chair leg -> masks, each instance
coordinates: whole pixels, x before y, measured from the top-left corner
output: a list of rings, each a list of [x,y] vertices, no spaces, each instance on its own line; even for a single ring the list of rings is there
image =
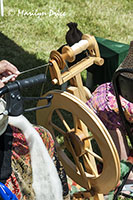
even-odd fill
[[[118,198],[118,196],[121,192],[126,182],[129,175],[133,168],[133,165],[132,165],[127,174],[126,174],[122,183],[118,188],[118,189],[114,196],[113,200],[117,200]]]

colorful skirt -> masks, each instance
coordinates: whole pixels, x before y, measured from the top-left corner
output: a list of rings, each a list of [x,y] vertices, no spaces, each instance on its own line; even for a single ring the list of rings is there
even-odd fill
[[[120,127],[124,129],[124,127],[122,127],[121,119],[120,117],[116,99],[115,97],[113,88],[112,83],[106,83],[101,85],[93,92],[93,93],[91,98],[87,101],[87,105],[92,109],[101,120],[104,124],[108,130],[115,130],[116,128],[120,128]],[[128,102],[128,101],[121,97],[122,98],[120,98],[123,110],[124,110],[125,116],[130,123],[133,123],[133,103]]]

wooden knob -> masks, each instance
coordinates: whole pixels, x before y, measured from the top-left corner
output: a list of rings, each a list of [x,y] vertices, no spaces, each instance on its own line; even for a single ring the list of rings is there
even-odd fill
[[[95,59],[94,63],[97,65],[102,66],[104,63],[104,59],[99,57],[95,57]]]

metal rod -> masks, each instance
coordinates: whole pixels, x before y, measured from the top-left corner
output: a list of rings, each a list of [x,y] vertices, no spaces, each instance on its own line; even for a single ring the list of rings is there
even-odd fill
[[[34,68],[30,69],[20,72],[20,74],[19,75],[30,72],[31,71],[41,68],[45,67],[49,65],[49,63],[45,64],[40,66],[38,66]],[[9,75],[8,77],[6,77],[2,80],[0,81],[3,83],[8,81],[16,75],[14,74]]]
[[[34,70],[45,67],[49,65],[49,63],[45,64],[40,66],[38,66],[34,68],[30,69],[20,72],[20,75]]]

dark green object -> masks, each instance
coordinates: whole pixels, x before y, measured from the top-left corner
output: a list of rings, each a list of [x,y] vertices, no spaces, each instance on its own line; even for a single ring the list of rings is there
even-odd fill
[[[98,85],[99,85],[106,82],[110,82],[112,79],[113,74],[117,68],[122,62],[126,56],[128,52],[129,48],[129,45],[109,40],[102,38],[96,37],[97,42],[99,47],[101,56],[104,60],[104,64],[101,66],[94,65],[88,68],[87,70],[93,74],[93,86]]]

